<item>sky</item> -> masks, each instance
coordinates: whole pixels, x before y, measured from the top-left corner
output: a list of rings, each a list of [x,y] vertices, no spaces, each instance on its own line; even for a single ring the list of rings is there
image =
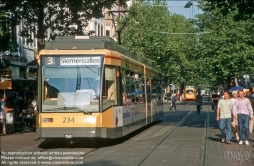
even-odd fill
[[[194,18],[195,15],[198,14],[202,13],[202,10],[198,9],[197,6],[192,6],[189,8],[184,8],[184,7],[188,2],[190,0],[167,0],[168,8],[169,6],[169,11],[173,12],[174,13],[183,15],[187,18]],[[193,2],[194,5],[198,3],[194,2]]]

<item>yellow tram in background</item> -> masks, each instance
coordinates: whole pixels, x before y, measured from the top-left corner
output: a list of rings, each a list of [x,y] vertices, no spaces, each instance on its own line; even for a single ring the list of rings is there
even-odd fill
[[[194,86],[185,86],[184,91],[184,97],[185,101],[195,101],[196,99],[196,97],[197,91]]]
[[[146,61],[116,44],[114,40],[108,37],[75,36],[77,37],[58,37],[54,40],[46,43],[45,49],[41,50],[39,54],[38,61],[39,66],[38,71],[38,99],[39,113],[37,117],[38,137],[45,138],[108,138],[112,139],[121,137],[163,117],[162,98],[161,74],[156,70],[147,65]]]

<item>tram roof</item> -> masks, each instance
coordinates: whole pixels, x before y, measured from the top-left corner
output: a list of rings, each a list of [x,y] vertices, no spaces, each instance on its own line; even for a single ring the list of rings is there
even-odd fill
[[[123,46],[119,45],[111,38],[107,36],[57,36],[54,40],[47,42],[44,49],[49,50],[90,50],[95,49],[93,50],[100,49],[106,49],[118,52],[128,57],[146,65],[151,67],[152,65],[149,61],[141,57],[133,52],[129,51],[125,48]]]

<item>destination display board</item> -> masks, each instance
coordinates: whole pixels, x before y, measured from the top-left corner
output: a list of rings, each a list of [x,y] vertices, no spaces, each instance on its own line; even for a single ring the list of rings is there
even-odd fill
[[[1,77],[0,82],[0,89],[12,89],[12,82],[11,73],[11,69],[0,69],[0,79]]]
[[[48,57],[44,57],[41,59],[45,62],[43,64],[46,66],[69,66],[84,65],[93,66],[97,66],[101,65],[102,61],[102,60],[101,56],[78,56],[80,57],[74,56],[46,56]]]

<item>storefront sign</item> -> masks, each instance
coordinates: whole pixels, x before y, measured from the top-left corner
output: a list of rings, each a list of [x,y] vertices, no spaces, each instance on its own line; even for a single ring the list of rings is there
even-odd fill
[[[11,70],[9,69],[0,69],[0,89],[12,89],[12,83]]]

